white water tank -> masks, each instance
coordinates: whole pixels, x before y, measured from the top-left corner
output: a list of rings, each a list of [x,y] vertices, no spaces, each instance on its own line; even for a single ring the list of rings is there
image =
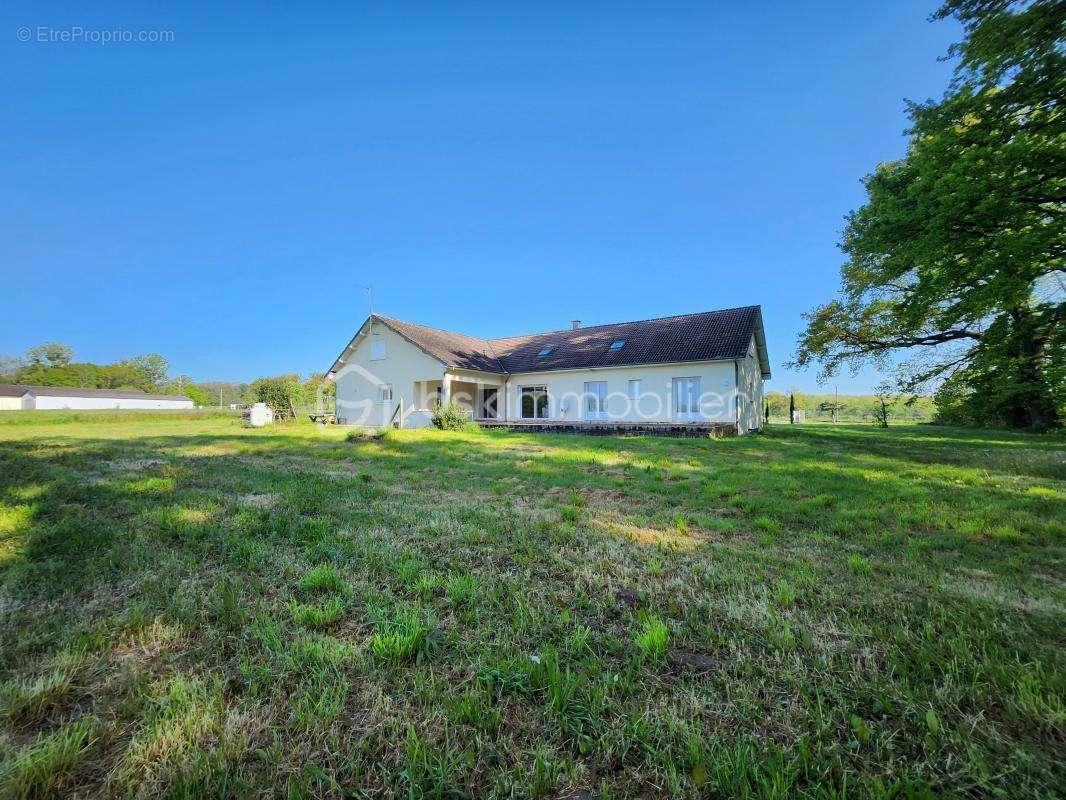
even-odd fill
[[[249,423],[251,427],[262,427],[273,422],[273,411],[266,403],[255,403],[250,410]]]

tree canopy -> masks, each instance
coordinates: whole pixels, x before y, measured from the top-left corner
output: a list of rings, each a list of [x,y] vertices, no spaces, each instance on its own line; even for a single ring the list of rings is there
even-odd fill
[[[909,104],[910,136],[905,158],[878,166],[864,181],[869,200],[849,215],[841,247],[849,258],[843,266],[841,296],[810,312],[794,363],[802,368],[818,362],[825,378],[845,367],[887,367],[901,351],[911,354],[897,366],[898,391],[915,392],[935,382],[944,409],[966,405],[972,413],[966,421],[1043,428],[1059,424],[1065,384],[1061,368],[1066,342],[1062,333],[1066,184],[1066,124],[1060,99],[1066,96],[1066,4],[1046,1],[949,0],[933,18],[955,17],[964,25],[965,39],[950,50],[958,60],[954,81],[942,100]]]
[[[28,349],[25,356],[31,364],[52,367],[65,367],[73,360],[74,352],[72,348],[64,344],[53,342],[47,342]]]

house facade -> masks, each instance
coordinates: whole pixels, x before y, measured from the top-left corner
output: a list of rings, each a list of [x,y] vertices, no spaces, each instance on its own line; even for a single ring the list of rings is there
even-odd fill
[[[97,409],[119,409],[172,410],[193,408],[194,402],[185,396],[151,394],[138,391],[93,389],[72,387],[54,387],[4,384],[0,386],[0,411],[9,410],[76,409],[80,410]]]
[[[455,403],[477,420],[492,423],[551,425],[630,423],[716,424],[735,427],[742,434],[763,426],[763,382],[771,376],[760,307],[741,308],[582,328],[577,321],[569,329],[521,336],[486,340],[377,315],[368,317],[328,372],[336,384],[337,418],[354,425],[421,427],[428,426],[435,405]]]

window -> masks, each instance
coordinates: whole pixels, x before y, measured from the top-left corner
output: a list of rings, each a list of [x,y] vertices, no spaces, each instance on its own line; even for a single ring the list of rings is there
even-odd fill
[[[628,397],[632,400],[637,400],[643,392],[642,385],[642,380],[638,379],[632,379],[628,381]]]
[[[549,415],[549,400],[546,386],[528,386],[520,388],[520,419],[546,419]]]
[[[626,344],[626,340],[615,340],[610,346],[610,350],[618,350],[622,348]]]
[[[377,339],[377,338],[371,341],[371,347],[370,360],[384,360],[386,357],[386,343],[384,339]]]
[[[383,384],[378,386],[378,402],[382,403],[391,402],[392,398],[392,384]]]
[[[551,353],[553,348],[549,347],[545,347],[538,353],[538,357],[544,357]]]

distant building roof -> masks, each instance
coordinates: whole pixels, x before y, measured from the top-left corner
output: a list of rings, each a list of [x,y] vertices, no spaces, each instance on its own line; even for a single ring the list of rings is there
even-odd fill
[[[681,362],[743,359],[754,336],[762,374],[769,378],[770,371],[760,307],[756,305],[730,309],[562,330],[496,339],[480,339],[374,314],[369,320],[381,322],[447,366],[501,374]],[[359,337],[358,333],[329,371],[336,371]]]
[[[178,401],[191,399],[183,395],[154,394],[133,390],[118,390],[72,387],[62,387],[30,385],[0,384],[0,396],[15,397],[21,397],[29,391],[38,396],[87,397],[117,399],[154,399],[173,400]]]

